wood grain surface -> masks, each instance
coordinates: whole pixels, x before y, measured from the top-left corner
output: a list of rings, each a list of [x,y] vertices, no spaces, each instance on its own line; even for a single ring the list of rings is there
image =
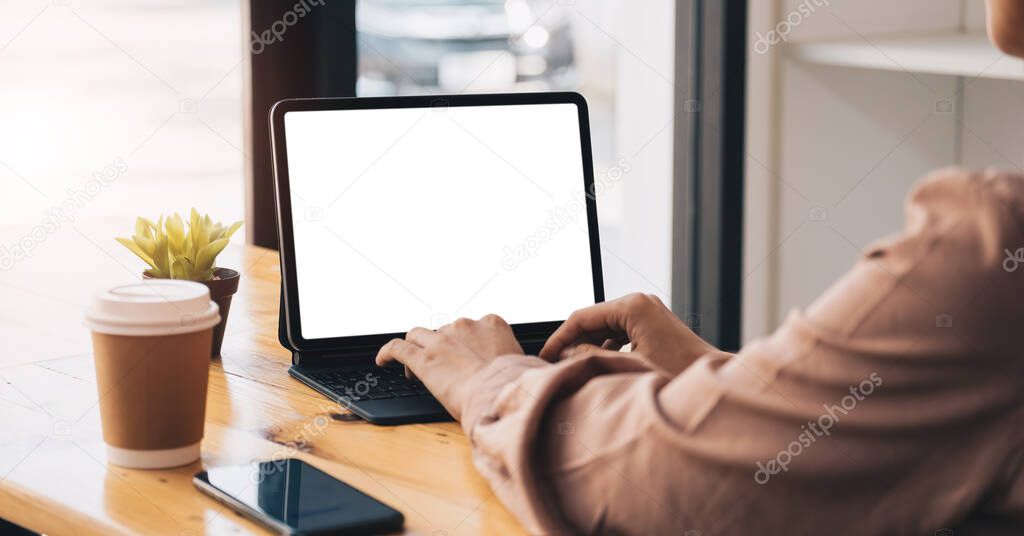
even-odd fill
[[[288,376],[289,355],[277,342],[279,274],[277,252],[254,247],[238,247],[224,257],[242,272],[241,286],[232,307],[221,359],[211,362],[202,460],[187,467],[155,471],[130,470],[107,464],[102,440],[93,362],[84,326],[74,337],[37,335],[45,318],[59,314],[39,309],[51,306],[47,299],[23,299],[21,321],[6,321],[0,328],[0,337],[33,349],[0,370],[0,517],[39,532],[58,535],[163,534],[181,535],[266,533],[263,529],[232,512],[192,487],[191,475],[204,468],[289,456],[300,457],[403,512],[408,533],[429,536],[452,536],[462,534],[515,534],[523,531],[472,466],[469,444],[456,423],[380,427],[367,424]],[[54,358],[47,345],[66,351],[69,345],[80,349],[77,354]],[[91,283],[90,274],[80,274],[72,283],[78,288]]]

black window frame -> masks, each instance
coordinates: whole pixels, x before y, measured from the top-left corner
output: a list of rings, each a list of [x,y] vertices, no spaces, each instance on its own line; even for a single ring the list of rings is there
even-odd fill
[[[674,153],[672,309],[707,341],[719,348],[732,351],[740,347],[743,246],[743,225],[747,2],[743,0],[679,0],[676,7],[676,116],[684,119],[675,123]]]

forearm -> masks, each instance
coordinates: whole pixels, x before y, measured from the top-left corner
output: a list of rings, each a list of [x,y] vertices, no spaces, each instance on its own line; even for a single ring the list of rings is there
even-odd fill
[[[550,364],[538,358],[525,356],[503,356],[476,374],[467,384],[469,395],[462,405],[462,425],[473,446],[474,462],[481,474],[489,480],[495,493],[532,534],[572,533],[579,531],[565,516],[565,507],[558,495],[570,477],[559,470],[585,461],[579,451],[558,450],[551,446],[565,442],[576,442],[585,434],[622,438],[621,427],[598,419],[590,420],[584,406],[613,400],[614,394],[609,385],[598,385],[594,379],[614,377],[627,382],[642,375],[655,379],[649,367],[639,360],[623,357],[590,357]],[[576,508],[590,509],[588,500]],[[568,400],[575,401],[567,414]],[[559,416],[553,421],[556,410]]]
[[[699,339],[684,348],[670,348],[653,354],[657,356],[663,356],[649,359],[656,370],[668,378],[672,378],[682,373],[700,358],[706,355],[722,353],[712,345]]]
[[[642,360],[626,355],[584,355],[553,364],[527,356],[503,356],[472,376],[460,404],[463,426],[473,443],[474,461],[500,498],[531,533],[682,534],[691,529],[717,534],[782,533],[929,533],[962,517],[1015,477],[1004,469],[1023,444],[1019,328],[1024,322],[1019,301],[1024,280],[1004,267],[1006,251],[1015,251],[1024,239],[1024,178],[993,173],[972,174],[946,169],[926,178],[909,199],[907,231],[872,246],[854,269],[802,314],[794,312],[772,336],[747,346],[736,357],[712,351],[668,381]],[[1016,503],[1005,497],[993,497],[990,509]],[[947,489],[959,490],[956,498],[936,500]]]

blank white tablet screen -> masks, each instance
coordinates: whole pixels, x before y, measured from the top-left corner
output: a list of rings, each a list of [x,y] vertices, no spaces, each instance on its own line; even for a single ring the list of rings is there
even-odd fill
[[[416,326],[436,328],[459,317],[477,318],[493,312],[513,324],[563,320],[574,310],[595,303],[586,212],[578,110],[575,104],[545,104],[287,112],[284,118],[302,338],[311,339],[404,332]]]

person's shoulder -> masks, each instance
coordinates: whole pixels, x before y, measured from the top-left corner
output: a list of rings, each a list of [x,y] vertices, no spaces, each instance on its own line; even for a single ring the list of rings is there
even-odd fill
[[[928,248],[943,258],[944,264],[979,273],[999,274],[1007,269],[1003,266],[1008,260],[1019,264],[1024,263],[1024,173],[993,168],[968,170],[950,167],[934,171],[923,178],[908,196],[906,212],[907,220],[906,235],[924,238]]]
[[[992,168],[972,171],[949,166],[932,172],[920,179],[907,197],[905,207],[905,225],[902,232],[873,242],[865,252],[865,259],[884,268],[887,273],[895,275],[904,274],[918,266],[928,258],[944,267],[943,272],[953,279],[989,275],[1005,275],[1004,263],[1024,265],[1024,174]]]
[[[990,168],[975,170],[947,167],[932,172],[922,178],[909,194],[906,203],[907,231],[926,226],[932,233],[942,234],[957,229],[968,234],[982,232],[991,238],[1019,240],[1024,229],[1024,174],[1019,172]]]
[[[1024,201],[1024,173],[992,167],[978,170],[972,170],[955,167],[946,167],[931,172],[918,183],[909,196],[908,203],[941,203],[964,207],[997,203],[1010,211],[1012,216],[1020,218]]]

